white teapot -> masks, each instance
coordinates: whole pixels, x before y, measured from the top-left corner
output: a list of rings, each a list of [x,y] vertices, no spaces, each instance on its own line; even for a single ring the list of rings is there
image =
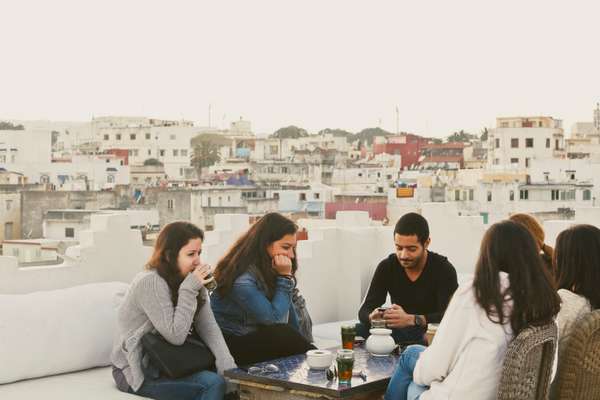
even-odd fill
[[[394,349],[396,345],[394,340],[391,335],[392,331],[391,329],[381,328],[374,328],[369,331],[371,335],[369,337],[366,342],[366,349],[374,356],[386,356],[390,354]]]

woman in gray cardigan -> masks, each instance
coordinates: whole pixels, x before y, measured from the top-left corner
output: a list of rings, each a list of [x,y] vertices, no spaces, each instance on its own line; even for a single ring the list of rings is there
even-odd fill
[[[204,285],[210,272],[208,267],[200,265],[200,254],[204,236],[203,231],[192,224],[184,222],[174,222],[164,227],[156,241],[153,254],[145,269],[135,277],[118,313],[118,333],[112,353],[113,376],[119,390],[159,400],[176,398],[180,400],[210,400],[223,398],[226,386],[221,372],[236,366],[213,315],[211,308],[207,301],[208,294]],[[215,356],[218,374],[210,371],[201,371],[180,379],[170,379],[162,376],[144,353],[141,339],[147,332],[156,331],[171,344],[182,345],[193,328]]]

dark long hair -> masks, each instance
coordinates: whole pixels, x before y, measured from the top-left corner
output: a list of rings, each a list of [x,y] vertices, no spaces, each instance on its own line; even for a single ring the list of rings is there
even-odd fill
[[[277,274],[272,267],[272,261],[266,249],[269,245],[287,235],[297,233],[298,227],[294,222],[278,213],[267,213],[250,227],[248,231],[239,238],[228,251],[226,255],[219,261],[215,269],[214,275],[218,285],[217,291],[221,295],[225,295],[231,290],[234,280],[248,270],[249,266],[253,265],[257,268],[271,293],[275,287]],[[292,260],[292,275],[297,271],[297,261],[295,256]]]
[[[600,229],[594,226],[582,224],[572,227],[561,232],[557,238],[555,247],[554,265],[558,288],[569,290],[588,299],[593,309],[600,309]]]
[[[164,227],[159,234],[154,246],[154,250],[152,255],[145,268],[149,270],[155,269],[159,275],[166,281],[169,287],[173,304],[175,307],[177,304],[179,287],[185,278],[180,271],[177,262],[179,252],[191,239],[199,239],[204,240],[204,232],[196,226],[187,222],[179,221],[168,224]],[[199,306],[201,302],[199,294]]]
[[[551,322],[560,309],[560,299],[555,290],[549,273],[542,263],[535,240],[527,229],[520,224],[507,220],[492,225],[485,234],[482,241],[473,284],[477,303],[485,310],[488,317],[492,322],[503,324],[508,320],[515,335],[528,326],[538,326]],[[506,290],[501,290],[499,271],[507,272],[510,284]],[[504,307],[505,301],[512,299],[512,310],[508,316]]]

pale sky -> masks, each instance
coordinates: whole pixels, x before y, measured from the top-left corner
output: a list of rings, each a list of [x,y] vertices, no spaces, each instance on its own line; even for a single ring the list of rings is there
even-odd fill
[[[492,127],[497,116],[528,115],[548,115],[564,120],[567,133],[575,121],[592,121],[592,110],[600,99],[600,4],[596,1],[446,1],[337,1],[317,0],[163,1],[1,0],[0,13],[0,118],[23,119],[88,120],[94,115],[138,115],[175,119],[186,118],[207,126],[208,107],[211,103],[213,125],[227,124],[241,116],[250,120],[256,133],[268,133],[293,123],[312,132],[329,127],[355,131],[376,125],[395,132],[395,106],[399,109],[400,130],[441,137],[460,129],[478,133],[483,126]]]

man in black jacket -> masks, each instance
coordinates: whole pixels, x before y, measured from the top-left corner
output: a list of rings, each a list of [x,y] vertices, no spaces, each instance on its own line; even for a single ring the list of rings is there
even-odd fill
[[[421,215],[414,213],[407,213],[399,219],[394,230],[395,253],[380,262],[375,272],[365,299],[359,310],[359,318],[360,322],[357,326],[357,336],[369,337],[369,329],[373,320],[384,319],[386,327],[392,329],[392,335],[397,343],[423,343],[428,323],[439,323],[452,295],[458,286],[456,271],[446,257],[428,250],[430,242],[428,222]],[[389,293],[392,305],[384,311],[381,307]]]

